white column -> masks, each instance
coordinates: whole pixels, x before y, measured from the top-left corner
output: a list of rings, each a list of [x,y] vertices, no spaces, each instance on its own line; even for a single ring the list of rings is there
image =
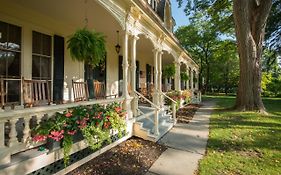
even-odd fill
[[[191,90],[195,89],[194,88],[193,82],[193,78],[194,74],[193,76],[193,70],[191,68],[191,76],[190,74],[191,82]]]
[[[162,56],[163,52],[161,51],[160,50],[158,57],[158,91],[161,92],[162,92]],[[161,95],[159,95],[159,105],[161,105],[162,107],[163,103],[163,96]]]
[[[189,87],[189,81],[191,77],[190,78],[189,72],[189,68],[186,64],[187,69],[186,70],[186,74],[187,74],[189,78],[186,82],[186,88],[188,91]]]
[[[176,68],[175,79],[174,84],[175,82],[175,90],[180,91],[181,89],[180,73],[180,63],[176,61],[175,63],[174,61]]]
[[[197,81],[195,83],[195,90],[199,90],[199,75],[196,71],[196,76],[195,76]]]
[[[159,50],[155,49],[153,51],[154,57],[153,61],[154,59],[154,91],[152,95],[153,95],[153,103],[157,105],[158,105],[158,92],[157,92],[159,87],[158,86],[158,61]]]
[[[129,35],[126,30],[125,32],[123,42],[123,65],[122,63],[123,69],[123,92],[122,96],[126,99],[125,100],[123,104],[123,107],[126,111],[128,116],[128,118],[132,118],[132,114],[130,102],[131,102],[131,98],[128,91],[128,66],[129,68],[128,59],[128,37]]]
[[[132,37],[131,44],[131,85],[134,96],[133,98],[134,98],[132,102],[132,109],[134,116],[137,116],[138,114],[138,110],[137,112],[138,106],[138,98],[135,94],[134,92],[136,89],[136,43],[139,38],[137,36],[133,35]]]

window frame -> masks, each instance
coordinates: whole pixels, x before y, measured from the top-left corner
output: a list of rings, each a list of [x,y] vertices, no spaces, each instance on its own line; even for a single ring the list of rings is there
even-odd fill
[[[31,75],[32,79],[41,80],[47,80],[50,82],[52,82],[53,77],[52,79],[53,65],[52,67],[53,59],[53,36],[51,34],[47,34],[42,32],[39,32],[35,30],[32,30],[32,61],[32,70]],[[46,58],[49,59],[49,76],[47,77],[43,77],[42,75],[41,64],[41,60],[42,58]],[[40,53],[35,53],[33,49],[34,39],[34,33],[36,33],[40,35],[40,40],[41,44]],[[49,52],[50,50],[50,55],[43,54],[43,50],[44,50],[42,45],[43,41],[44,43],[43,36],[45,36],[49,37],[50,41],[49,40],[50,44]],[[33,76],[33,62],[34,56],[39,58],[39,77],[37,77]],[[36,57],[35,59],[37,59]]]
[[[8,52],[16,54],[18,54],[19,63],[18,70],[18,75],[9,75],[9,67],[8,69],[7,64],[6,62],[5,69],[5,75],[0,75],[0,78],[3,79],[5,88],[4,88],[7,95],[5,97],[5,104],[10,105],[21,104],[22,100],[21,89],[21,79],[23,67],[23,63],[22,59],[23,53],[23,28],[21,25],[15,24],[11,22],[7,22],[7,21],[1,19],[0,22],[5,24],[6,26],[7,24],[6,33],[7,31],[6,42],[6,48],[2,47],[0,47],[0,51],[4,52]],[[16,38],[20,41],[16,44],[19,44],[19,49],[8,48],[8,44],[9,44],[11,40],[10,35],[11,31],[11,26],[13,26],[19,29],[19,33],[17,35],[19,34],[19,38]],[[14,96],[16,95],[18,99],[17,101],[8,101],[9,96],[9,82],[13,82],[13,81],[18,83],[19,87],[18,88],[18,94],[10,94],[10,95]],[[1,32],[1,38],[3,34]]]

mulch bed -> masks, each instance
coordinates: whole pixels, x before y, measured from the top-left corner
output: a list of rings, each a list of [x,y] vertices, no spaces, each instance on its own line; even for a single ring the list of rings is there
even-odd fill
[[[156,144],[156,143],[144,140],[136,137],[132,137],[132,138],[109,150],[69,173],[67,175],[120,175],[144,175],[161,154],[167,149],[165,146]]]
[[[122,175],[143,175],[147,173],[149,169],[152,165],[157,159],[167,148],[163,145],[159,145],[156,143],[144,140],[136,137],[133,137],[128,140],[109,150],[67,174],[70,175]],[[193,117],[195,113],[202,105],[194,104],[189,104],[177,110],[177,123],[188,123]]]
[[[189,104],[179,109],[176,114],[177,116],[177,122],[180,123],[189,123],[192,119],[195,113],[202,105],[198,104]]]

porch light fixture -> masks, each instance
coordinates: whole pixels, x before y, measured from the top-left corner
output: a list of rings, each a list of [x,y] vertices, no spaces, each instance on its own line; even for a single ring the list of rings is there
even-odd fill
[[[118,55],[119,55],[121,47],[119,44],[119,31],[118,30],[116,31],[117,35],[117,44],[115,45],[115,49]]]

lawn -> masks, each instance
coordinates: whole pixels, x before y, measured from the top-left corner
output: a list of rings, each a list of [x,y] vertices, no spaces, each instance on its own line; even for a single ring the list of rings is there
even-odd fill
[[[210,128],[210,133],[208,142],[207,155],[200,161],[199,168],[199,174],[202,175],[268,175],[281,175],[281,99],[267,98],[263,100],[269,114],[266,116],[251,112],[243,113],[229,110],[228,108],[232,107],[235,101],[234,97],[210,97],[209,95],[208,99],[212,99],[217,101],[216,109],[211,117]]]

